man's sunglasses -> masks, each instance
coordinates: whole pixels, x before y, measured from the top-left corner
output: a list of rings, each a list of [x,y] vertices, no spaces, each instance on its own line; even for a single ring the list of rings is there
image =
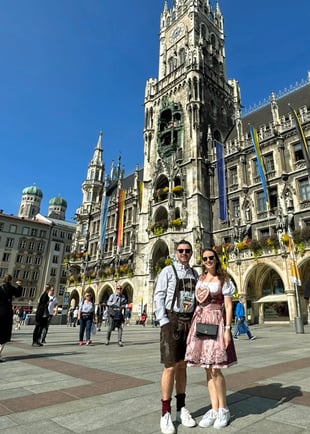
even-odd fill
[[[205,262],[209,261],[213,261],[215,257],[214,255],[210,256],[207,256],[203,257],[203,261]]]
[[[178,252],[182,254],[183,253],[190,254],[191,253],[191,249],[177,249]]]

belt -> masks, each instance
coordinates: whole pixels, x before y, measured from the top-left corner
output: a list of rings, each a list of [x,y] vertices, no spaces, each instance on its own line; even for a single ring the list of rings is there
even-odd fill
[[[167,311],[168,316],[170,314],[176,315],[178,318],[187,319],[188,319],[192,317],[194,312],[188,313],[181,312]]]

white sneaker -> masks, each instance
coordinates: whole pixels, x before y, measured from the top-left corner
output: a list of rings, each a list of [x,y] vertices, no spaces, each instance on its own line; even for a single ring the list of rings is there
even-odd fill
[[[214,423],[214,428],[222,428],[228,425],[230,418],[230,414],[229,409],[225,408],[219,408],[218,411],[217,417]]]
[[[212,409],[210,410],[204,414],[199,424],[200,427],[205,428],[213,426],[217,418],[217,412],[214,410]]]
[[[164,416],[161,417],[160,424],[160,428],[162,433],[165,434],[175,434],[176,431],[171,418],[171,414],[168,412],[166,412]]]
[[[183,426],[188,427],[192,427],[196,426],[196,422],[195,421],[192,417],[189,411],[184,407],[182,407],[181,410],[176,413],[176,417],[177,421],[181,423]]]

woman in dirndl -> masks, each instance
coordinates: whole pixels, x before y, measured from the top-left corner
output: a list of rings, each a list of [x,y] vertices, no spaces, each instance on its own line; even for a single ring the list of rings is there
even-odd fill
[[[217,252],[210,248],[203,250],[202,255],[205,272],[200,276],[196,286],[195,293],[196,299],[198,303],[192,321],[187,340],[187,348],[185,358],[189,367],[200,367],[205,368],[207,384],[212,408],[205,414],[199,424],[200,427],[204,428],[208,427],[221,428],[228,425],[230,418],[230,413],[227,407],[226,392],[226,383],[223,375],[221,369],[229,367],[237,362],[237,358],[231,331],[231,325],[233,314],[232,296],[235,291],[235,287],[227,273],[222,267]],[[217,337],[200,336],[196,336],[196,323],[213,324],[218,325]]]

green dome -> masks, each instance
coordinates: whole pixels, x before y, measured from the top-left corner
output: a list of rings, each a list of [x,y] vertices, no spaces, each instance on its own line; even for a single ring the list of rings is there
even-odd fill
[[[67,207],[67,203],[66,200],[59,196],[57,197],[53,197],[55,198],[50,199],[49,204],[49,206],[56,206]]]
[[[40,189],[34,185],[32,186],[30,186],[23,189],[22,193],[23,195],[27,195],[28,194],[37,196],[41,198],[43,197],[43,193],[42,193],[41,189]]]

